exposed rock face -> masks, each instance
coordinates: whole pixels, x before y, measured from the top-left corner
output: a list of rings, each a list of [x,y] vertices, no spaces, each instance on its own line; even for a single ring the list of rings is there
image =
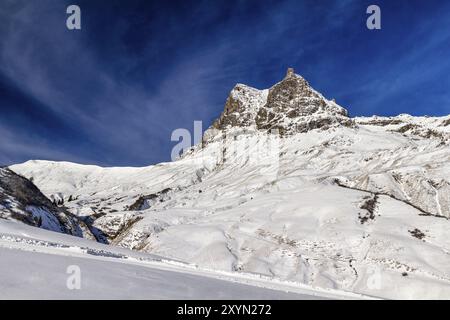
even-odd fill
[[[171,188],[167,188],[159,192],[153,194],[140,196],[139,197],[133,204],[128,207],[128,210],[133,211],[139,211],[148,209],[156,202],[162,202],[167,198],[167,194],[171,191]]]
[[[230,93],[230,94],[225,104],[224,110],[219,118],[213,123],[212,128],[219,130],[224,130],[231,127],[255,127],[255,119],[258,111],[265,102],[266,104],[268,90],[260,90],[241,84],[237,84]]]
[[[40,227],[49,230],[69,234],[77,236],[95,239],[88,227],[85,223],[62,208],[56,206],[45,196],[41,192],[31,181],[21,176],[6,168],[0,168],[0,218],[12,220],[17,220],[32,226]]]
[[[267,102],[263,107],[278,116],[285,115],[290,118],[295,118],[301,116],[305,116],[322,113],[336,115],[347,116],[347,111],[338,105],[327,100],[321,95],[311,88],[308,82],[300,76],[293,73],[293,71],[288,71],[287,77],[271,88],[267,98]],[[262,115],[260,110],[258,116]]]
[[[260,130],[266,130],[277,129],[282,135],[322,128],[326,129],[336,125],[352,126],[353,122],[347,115],[347,111],[333,101],[329,101],[313,89],[304,78],[294,73],[293,69],[289,67],[285,79],[266,90],[259,90],[239,84],[232,90],[228,98],[223,112],[219,119],[214,122],[212,128],[220,130],[235,127],[251,127]]]

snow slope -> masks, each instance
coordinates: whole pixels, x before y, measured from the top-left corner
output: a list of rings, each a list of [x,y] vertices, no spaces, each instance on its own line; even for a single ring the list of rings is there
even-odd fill
[[[259,90],[239,84],[234,88],[219,119],[206,131],[202,142],[177,161],[143,168],[104,168],[63,162],[31,161],[10,168],[30,179],[49,197],[56,195],[64,197],[66,208],[101,233],[103,242],[194,264],[204,268],[236,273],[255,273],[270,278],[324,288],[331,288],[387,298],[450,298],[450,242],[448,237],[450,210],[450,116],[440,118],[401,116],[391,117],[349,118],[344,108],[320,95],[300,76],[288,72],[287,77],[270,89]]]
[[[237,275],[198,269],[194,266],[175,261],[165,260],[154,255],[142,254],[121,248],[103,245],[90,241],[37,229],[5,221],[0,221],[0,299],[202,299],[206,297],[212,299],[360,299],[365,297],[343,292],[316,289],[290,283],[274,282],[253,275]],[[81,284],[79,289],[70,289],[67,285],[72,266],[79,268]]]

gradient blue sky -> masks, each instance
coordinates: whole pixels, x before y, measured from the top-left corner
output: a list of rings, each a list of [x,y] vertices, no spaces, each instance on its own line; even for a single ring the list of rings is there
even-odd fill
[[[184,1],[42,0],[0,0],[0,164],[9,164],[34,159],[64,160],[108,166],[124,165],[139,166],[170,160],[170,152],[175,143],[170,141],[171,132],[178,127],[193,130],[193,120],[203,120],[205,130],[220,113],[230,89],[238,82],[261,88],[269,87],[282,78],[287,67],[291,66],[308,80],[313,87],[348,109],[351,115],[395,115],[401,113],[417,115],[445,115],[450,113],[450,1],[352,1],[346,0],[296,1],[218,1]],[[66,27],[66,6],[77,3],[82,9],[82,31],[69,31]],[[371,4],[379,4],[382,12],[382,30],[371,31],[366,28],[366,7]]]

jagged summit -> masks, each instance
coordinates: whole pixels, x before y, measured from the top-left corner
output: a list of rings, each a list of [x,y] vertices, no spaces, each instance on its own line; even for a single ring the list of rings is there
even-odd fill
[[[288,68],[285,78],[268,89],[260,90],[241,84],[236,85],[231,92],[226,102],[224,110],[221,115],[213,124],[213,128],[223,130],[232,127],[251,127],[260,130],[278,129],[282,134],[302,132],[321,127],[327,128],[332,125],[338,124],[349,125],[353,124],[347,116],[347,111],[333,101],[328,100],[312,88],[304,78],[294,72],[294,68]]]

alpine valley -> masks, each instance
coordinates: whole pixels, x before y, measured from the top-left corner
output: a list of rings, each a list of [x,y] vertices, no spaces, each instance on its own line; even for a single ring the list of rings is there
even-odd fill
[[[222,113],[204,133],[202,141],[185,152],[176,161],[144,167],[102,167],[72,163],[34,160],[0,169],[0,296],[10,297],[27,283],[47,283],[47,289],[27,289],[31,297],[53,297],[56,289],[72,298],[104,297],[155,298],[368,298],[411,299],[450,299],[450,117],[416,117],[405,114],[393,117],[349,117],[346,109],[314,90],[306,80],[289,69],[284,79],[268,89],[260,90],[238,83],[230,93]],[[65,290],[65,280],[53,280],[61,269],[61,279],[65,279],[65,266],[69,264],[80,265],[84,277],[94,277],[85,285],[91,289],[74,293]],[[27,261],[35,267],[34,272],[27,271]],[[120,284],[110,284],[116,278]]]

